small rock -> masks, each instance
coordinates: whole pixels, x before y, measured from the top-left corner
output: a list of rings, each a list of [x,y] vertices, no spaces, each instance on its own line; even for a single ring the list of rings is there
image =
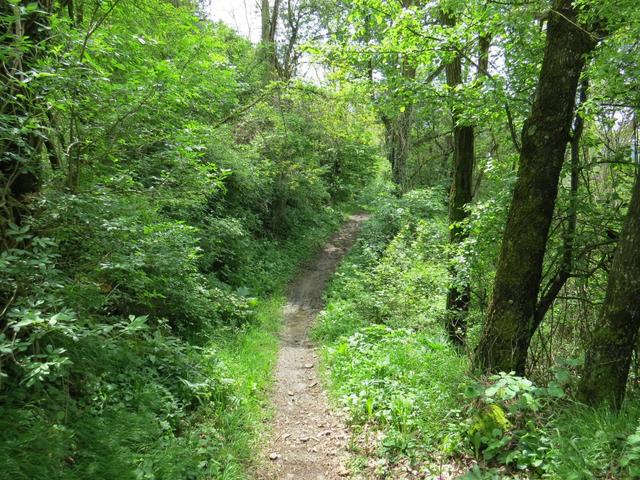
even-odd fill
[[[292,391],[288,391],[287,394],[290,396],[294,396],[294,393]]]
[[[279,454],[274,452],[269,455],[270,460],[274,461],[278,459],[279,458]]]
[[[300,442],[305,443],[309,441],[309,437],[307,436],[303,436],[301,437],[300,438]]]
[[[306,369],[310,369],[313,368],[313,364],[311,363],[306,363],[305,365],[304,363],[304,368]]]
[[[342,466],[338,469],[337,473],[339,476],[344,477],[349,476],[350,472],[348,469],[343,466]]]

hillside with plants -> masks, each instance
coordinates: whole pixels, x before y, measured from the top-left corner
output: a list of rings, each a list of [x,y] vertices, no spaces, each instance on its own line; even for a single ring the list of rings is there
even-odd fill
[[[0,480],[106,479],[143,480],[320,478],[389,479],[640,479],[640,168],[637,112],[640,107],[640,9],[635,0],[343,0],[266,0],[243,2],[180,0],[0,0]],[[216,18],[226,4],[259,26],[259,39],[250,40]]]

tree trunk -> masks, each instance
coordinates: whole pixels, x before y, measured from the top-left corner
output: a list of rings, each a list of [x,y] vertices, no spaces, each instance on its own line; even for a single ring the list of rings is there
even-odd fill
[[[472,201],[472,179],[474,164],[474,127],[455,125],[454,130],[454,148],[453,159],[454,165],[449,204],[449,219],[450,235],[449,242],[454,248],[467,238],[467,230],[461,225],[468,216],[465,206]],[[456,346],[463,346],[465,342],[467,326],[466,318],[468,312],[470,297],[470,287],[467,279],[463,278],[456,264],[452,262],[450,269],[450,276],[453,283],[448,290],[446,307],[447,311],[447,331],[450,339]],[[454,113],[454,125],[458,120],[458,116]]]
[[[573,267],[573,258],[574,244],[577,222],[578,193],[580,170],[580,152],[581,138],[584,126],[584,120],[581,112],[575,115],[574,127],[571,136],[570,147],[571,169],[569,206],[567,216],[567,226],[563,236],[562,257],[558,271],[543,291],[544,292],[537,304],[531,328],[531,337],[534,334],[571,274]],[[584,104],[587,98],[588,82],[583,80],[580,91],[580,105]]]
[[[621,407],[624,398],[632,355],[640,325],[640,174],[638,172],[624,227],[620,236],[610,271],[604,305],[601,310],[599,323],[592,335],[587,351],[586,360],[581,381],[579,385],[578,396],[581,400],[592,405],[606,403],[615,408]]]
[[[474,126],[460,125],[460,110],[458,106],[454,106],[452,110],[453,130],[453,168],[449,204],[449,221],[450,233],[449,244],[455,249],[467,236],[467,232],[461,224],[468,216],[466,205],[472,201],[472,182],[475,156],[474,147]],[[462,347],[466,341],[467,320],[470,298],[470,287],[467,279],[462,277],[460,270],[452,259],[449,271],[451,282],[447,295],[446,310],[446,327],[450,340],[458,347]],[[462,64],[461,55],[457,55],[446,67],[446,73],[447,83],[454,95],[456,87],[462,84]],[[455,19],[450,15],[444,14],[443,19],[443,24],[450,27],[455,26]]]
[[[277,24],[280,4],[280,0],[275,0],[272,8],[268,0],[261,0],[261,53],[265,71],[264,76],[265,83],[272,80],[277,70],[277,63],[275,39],[277,31]]]
[[[524,374],[527,350],[532,332],[532,324],[540,285],[544,255],[558,189],[558,182],[565,154],[575,103],[576,90],[585,61],[585,57],[596,45],[594,38],[577,23],[577,11],[573,8],[571,0],[555,0],[549,15],[545,50],[539,80],[531,113],[523,127],[518,177],[512,198],[498,262],[492,300],[475,358],[476,366],[485,371],[514,371],[519,374]]]
[[[261,42],[266,44],[269,40],[270,34],[270,9],[269,0],[262,0],[260,9],[261,13]]]
[[[406,192],[409,188],[407,175],[407,162],[409,158],[411,147],[411,131],[413,124],[413,97],[401,98],[401,106],[399,114],[392,118],[386,117],[382,117],[386,130],[387,156],[391,166],[392,172],[392,179],[397,187],[397,194],[400,196]],[[416,72],[416,66],[405,55],[401,60],[400,66],[402,78],[405,83],[410,83],[415,80]],[[408,8],[416,4],[415,0],[402,0],[402,4],[404,8]],[[373,75],[372,69],[369,74]]]
[[[393,119],[384,119],[387,135],[387,156],[391,166],[392,172],[392,180],[396,185],[399,196],[405,193],[408,187],[406,171],[410,150],[410,136],[412,125],[412,118],[413,108],[409,105]]]

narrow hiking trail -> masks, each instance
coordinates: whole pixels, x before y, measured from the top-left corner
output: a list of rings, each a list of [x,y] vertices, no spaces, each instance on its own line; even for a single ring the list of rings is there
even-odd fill
[[[328,480],[348,477],[346,446],[348,439],[348,432],[341,418],[330,409],[326,393],[322,387],[318,373],[318,358],[309,336],[310,329],[316,316],[322,307],[322,298],[326,283],[335,270],[339,262],[352,246],[367,215],[360,214],[351,216],[340,232],[329,241],[310,264],[298,277],[289,289],[288,302],[284,309],[282,340],[275,373],[275,385],[273,399],[275,407],[274,423],[270,440],[263,452],[267,459],[257,477],[264,480],[285,479]]]

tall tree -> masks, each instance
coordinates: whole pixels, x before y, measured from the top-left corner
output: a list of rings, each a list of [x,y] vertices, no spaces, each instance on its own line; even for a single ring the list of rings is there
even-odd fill
[[[260,47],[265,70],[265,79],[268,80],[272,78],[277,69],[277,64],[276,47],[275,42],[277,30],[280,4],[280,0],[274,0],[272,7],[269,0],[261,0],[261,43]]]
[[[466,207],[471,201],[473,196],[473,175],[475,159],[475,134],[473,125],[463,124],[459,105],[455,104],[452,109],[453,131],[453,164],[449,203],[450,244],[454,247],[460,244],[467,236],[467,232],[462,224],[469,214]],[[446,308],[446,327],[450,339],[457,347],[465,344],[467,326],[466,319],[469,307],[470,297],[470,287],[468,281],[463,278],[457,265],[452,261],[450,268],[450,275],[452,283],[448,290]],[[462,55],[459,51],[446,67],[446,77],[448,86],[454,96],[457,87],[463,84],[462,71]],[[482,36],[480,40],[480,48],[478,72],[478,76],[485,75],[487,70],[489,43],[488,37]],[[456,23],[455,17],[449,13],[443,13],[442,22],[445,26],[454,27]]]
[[[330,3],[313,0],[287,0],[281,4],[280,23],[276,40],[277,64],[278,74],[281,79],[288,80],[295,76],[300,65],[300,61],[304,53],[302,46],[318,40],[327,34],[323,22],[326,17],[335,14],[335,10],[340,7]]]
[[[640,327],[640,172],[636,179],[624,226],[620,236],[609,275],[605,300],[601,310],[599,322],[590,339],[578,395],[586,403],[597,405],[605,402],[616,408],[620,407],[624,398],[633,350],[637,340]]]
[[[403,98],[399,113],[392,117],[383,114],[382,118],[386,132],[386,139],[387,155],[391,168],[393,181],[396,185],[398,194],[402,194],[408,189],[407,174],[407,163],[411,148],[411,131],[413,123],[413,116],[414,112],[413,103],[411,98]],[[401,64],[403,82],[410,83],[415,79],[416,72],[416,68],[406,57]]]
[[[502,242],[491,303],[475,358],[476,366],[485,371],[514,371],[520,374],[524,373],[528,347],[532,333],[532,326],[542,274],[543,261],[558,189],[558,183],[563,163],[574,111],[577,87],[585,62],[585,56],[596,47],[596,38],[578,21],[578,11],[571,0],[555,0],[548,14],[546,44],[536,92],[531,112],[523,127],[518,177],[514,190]]]
[[[411,131],[413,123],[414,110],[411,95],[402,97],[398,113],[391,117],[384,115],[382,117],[386,132],[387,157],[390,163],[392,172],[392,179],[397,187],[398,194],[402,194],[408,189],[407,174],[407,167],[411,146]],[[414,62],[408,54],[401,54],[399,65],[402,81],[405,85],[409,85],[415,80],[417,68]],[[402,8],[407,9],[415,5],[416,0],[401,0]]]

